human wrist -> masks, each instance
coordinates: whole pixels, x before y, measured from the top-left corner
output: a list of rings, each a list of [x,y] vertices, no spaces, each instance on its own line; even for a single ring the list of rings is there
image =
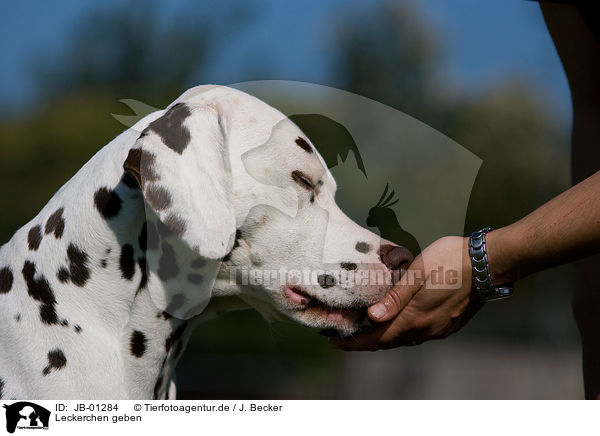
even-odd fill
[[[513,234],[508,227],[504,227],[492,231],[486,234],[486,248],[489,268],[493,285],[498,285],[509,282],[513,282],[520,278],[518,264],[519,249],[516,246]]]

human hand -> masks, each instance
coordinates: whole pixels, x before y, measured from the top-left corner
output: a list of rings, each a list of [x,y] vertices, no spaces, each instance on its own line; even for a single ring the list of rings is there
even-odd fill
[[[330,345],[346,350],[372,350],[392,348],[400,346],[415,345],[427,340],[444,338],[461,328],[482,306],[483,302],[472,288],[471,264],[468,252],[468,238],[456,237],[444,237],[431,244],[411,264],[402,278],[380,302],[370,307],[368,311],[369,317],[378,323],[372,329],[352,337],[331,339]]]

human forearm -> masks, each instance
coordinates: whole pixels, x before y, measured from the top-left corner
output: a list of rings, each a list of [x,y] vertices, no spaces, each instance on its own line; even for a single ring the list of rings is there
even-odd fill
[[[489,233],[486,239],[488,258],[492,277],[495,284],[519,279],[531,273],[580,258],[600,250],[600,173],[597,173],[551,200],[517,222]]]

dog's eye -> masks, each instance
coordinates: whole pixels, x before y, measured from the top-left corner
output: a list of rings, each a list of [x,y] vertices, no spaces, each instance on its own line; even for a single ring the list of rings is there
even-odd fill
[[[313,190],[314,189],[314,185],[313,184],[308,177],[303,173],[300,171],[296,170],[292,172],[292,179],[301,186],[305,189],[309,190]]]

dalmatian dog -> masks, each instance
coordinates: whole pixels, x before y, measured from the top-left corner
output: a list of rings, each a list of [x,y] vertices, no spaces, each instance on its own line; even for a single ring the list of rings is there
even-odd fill
[[[412,259],[410,252],[357,225],[342,212],[333,200],[337,185],[318,152],[303,132],[280,112],[248,94],[222,86],[200,86],[187,91],[164,110],[150,114],[105,146],[67,182],[32,221],[19,230],[0,250],[0,399],[175,399],[173,370],[195,325],[228,311],[253,307],[269,320],[291,320],[310,328],[347,336],[357,331],[365,320],[366,307],[381,298]],[[384,280],[355,280],[362,273],[373,273]],[[258,281],[252,271],[268,272]]]

